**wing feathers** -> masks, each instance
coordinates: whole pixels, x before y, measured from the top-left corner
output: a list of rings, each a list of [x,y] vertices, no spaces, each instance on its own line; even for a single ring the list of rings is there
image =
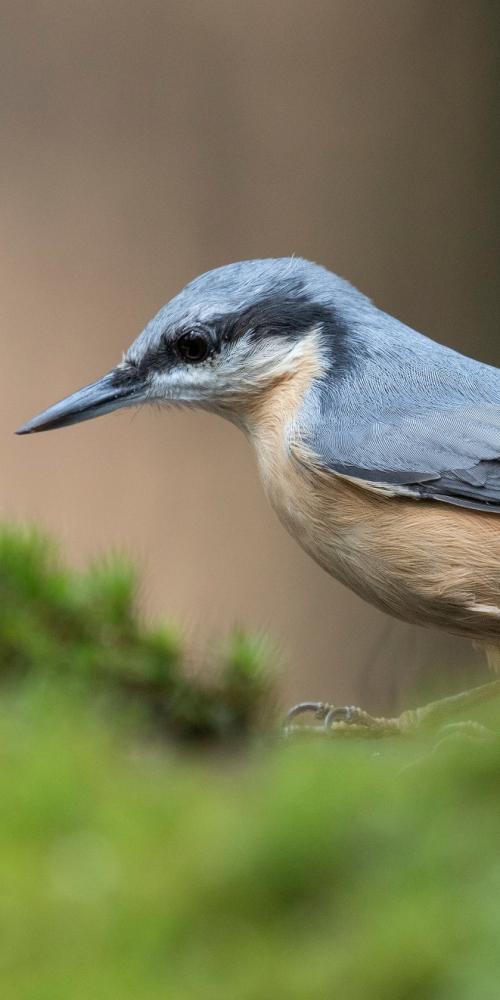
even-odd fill
[[[351,409],[349,425],[344,412],[343,420],[322,421],[314,426],[313,432],[301,439],[316,455],[322,467],[357,482],[362,486],[388,494],[410,495],[417,498],[433,499],[479,510],[500,511],[500,405],[471,402],[445,409],[429,406],[428,412],[416,414],[387,413],[370,423],[360,407],[357,420]]]

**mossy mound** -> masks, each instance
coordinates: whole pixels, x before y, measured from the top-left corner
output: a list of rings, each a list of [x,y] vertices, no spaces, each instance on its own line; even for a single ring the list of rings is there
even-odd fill
[[[493,1000],[500,981],[500,741],[446,739],[435,753],[432,740],[278,742],[252,738],[270,688],[258,654],[248,639],[237,639],[222,658],[218,677],[210,683],[185,675],[181,646],[169,631],[150,631],[136,616],[130,572],[116,563],[78,575],[61,568],[52,548],[37,537],[5,530],[0,541],[0,751],[0,996],[13,1000],[328,1000]],[[235,750],[246,734],[245,753]]]
[[[92,566],[83,573],[62,566],[55,544],[35,531],[4,528],[0,531],[0,681],[16,683],[33,676],[72,685],[105,702],[134,709],[154,734],[185,740],[205,740],[220,744],[244,740],[257,725],[270,696],[271,685],[264,667],[263,644],[237,632],[212,656],[210,664],[187,665],[182,643],[173,628],[146,626],[137,611],[135,573],[125,561],[116,557]]]

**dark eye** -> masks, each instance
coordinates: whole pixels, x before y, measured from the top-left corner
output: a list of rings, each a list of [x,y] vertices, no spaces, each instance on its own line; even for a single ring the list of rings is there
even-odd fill
[[[176,343],[177,350],[183,360],[189,363],[198,363],[203,361],[207,358],[210,348],[210,342],[208,336],[202,332],[196,331],[192,331],[184,334],[179,337]]]

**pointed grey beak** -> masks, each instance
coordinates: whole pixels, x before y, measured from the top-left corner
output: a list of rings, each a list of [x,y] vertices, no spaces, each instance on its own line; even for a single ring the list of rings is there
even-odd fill
[[[46,410],[26,423],[15,432],[20,435],[59,428],[91,419],[104,414],[139,403],[145,399],[145,388],[139,376],[129,375],[120,369],[116,369],[95,382],[79,390]]]

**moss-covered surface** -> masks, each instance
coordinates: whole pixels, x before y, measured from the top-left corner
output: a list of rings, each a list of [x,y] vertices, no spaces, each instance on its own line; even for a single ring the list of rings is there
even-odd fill
[[[173,628],[146,626],[137,611],[135,575],[130,565],[117,557],[93,565],[85,572],[72,571],[61,563],[55,544],[34,530],[0,529],[0,685],[37,677],[75,687],[107,705],[134,708],[138,719],[157,735],[192,741],[204,740],[222,744],[243,740],[256,728],[270,702],[271,686],[264,664],[263,644],[236,633],[218,650],[212,652],[210,664],[187,664],[181,641]]]
[[[258,680],[245,715],[246,748],[234,742],[234,702],[227,694],[227,663],[211,688],[196,687],[196,696],[209,710],[211,742],[170,740],[168,736],[202,731],[168,704],[169,693],[196,683],[182,679],[182,654],[169,636],[145,633],[136,620],[121,573],[76,577],[59,569],[44,545],[8,534],[2,541],[0,647],[4,681],[0,694],[0,996],[14,1000],[362,1000],[495,1000],[500,980],[500,746],[497,740],[444,742],[436,753],[407,741],[283,743],[250,736],[267,687],[254,655],[236,673],[245,692]],[[143,694],[144,679],[162,689],[159,717]],[[122,672],[134,685],[122,689]]]

